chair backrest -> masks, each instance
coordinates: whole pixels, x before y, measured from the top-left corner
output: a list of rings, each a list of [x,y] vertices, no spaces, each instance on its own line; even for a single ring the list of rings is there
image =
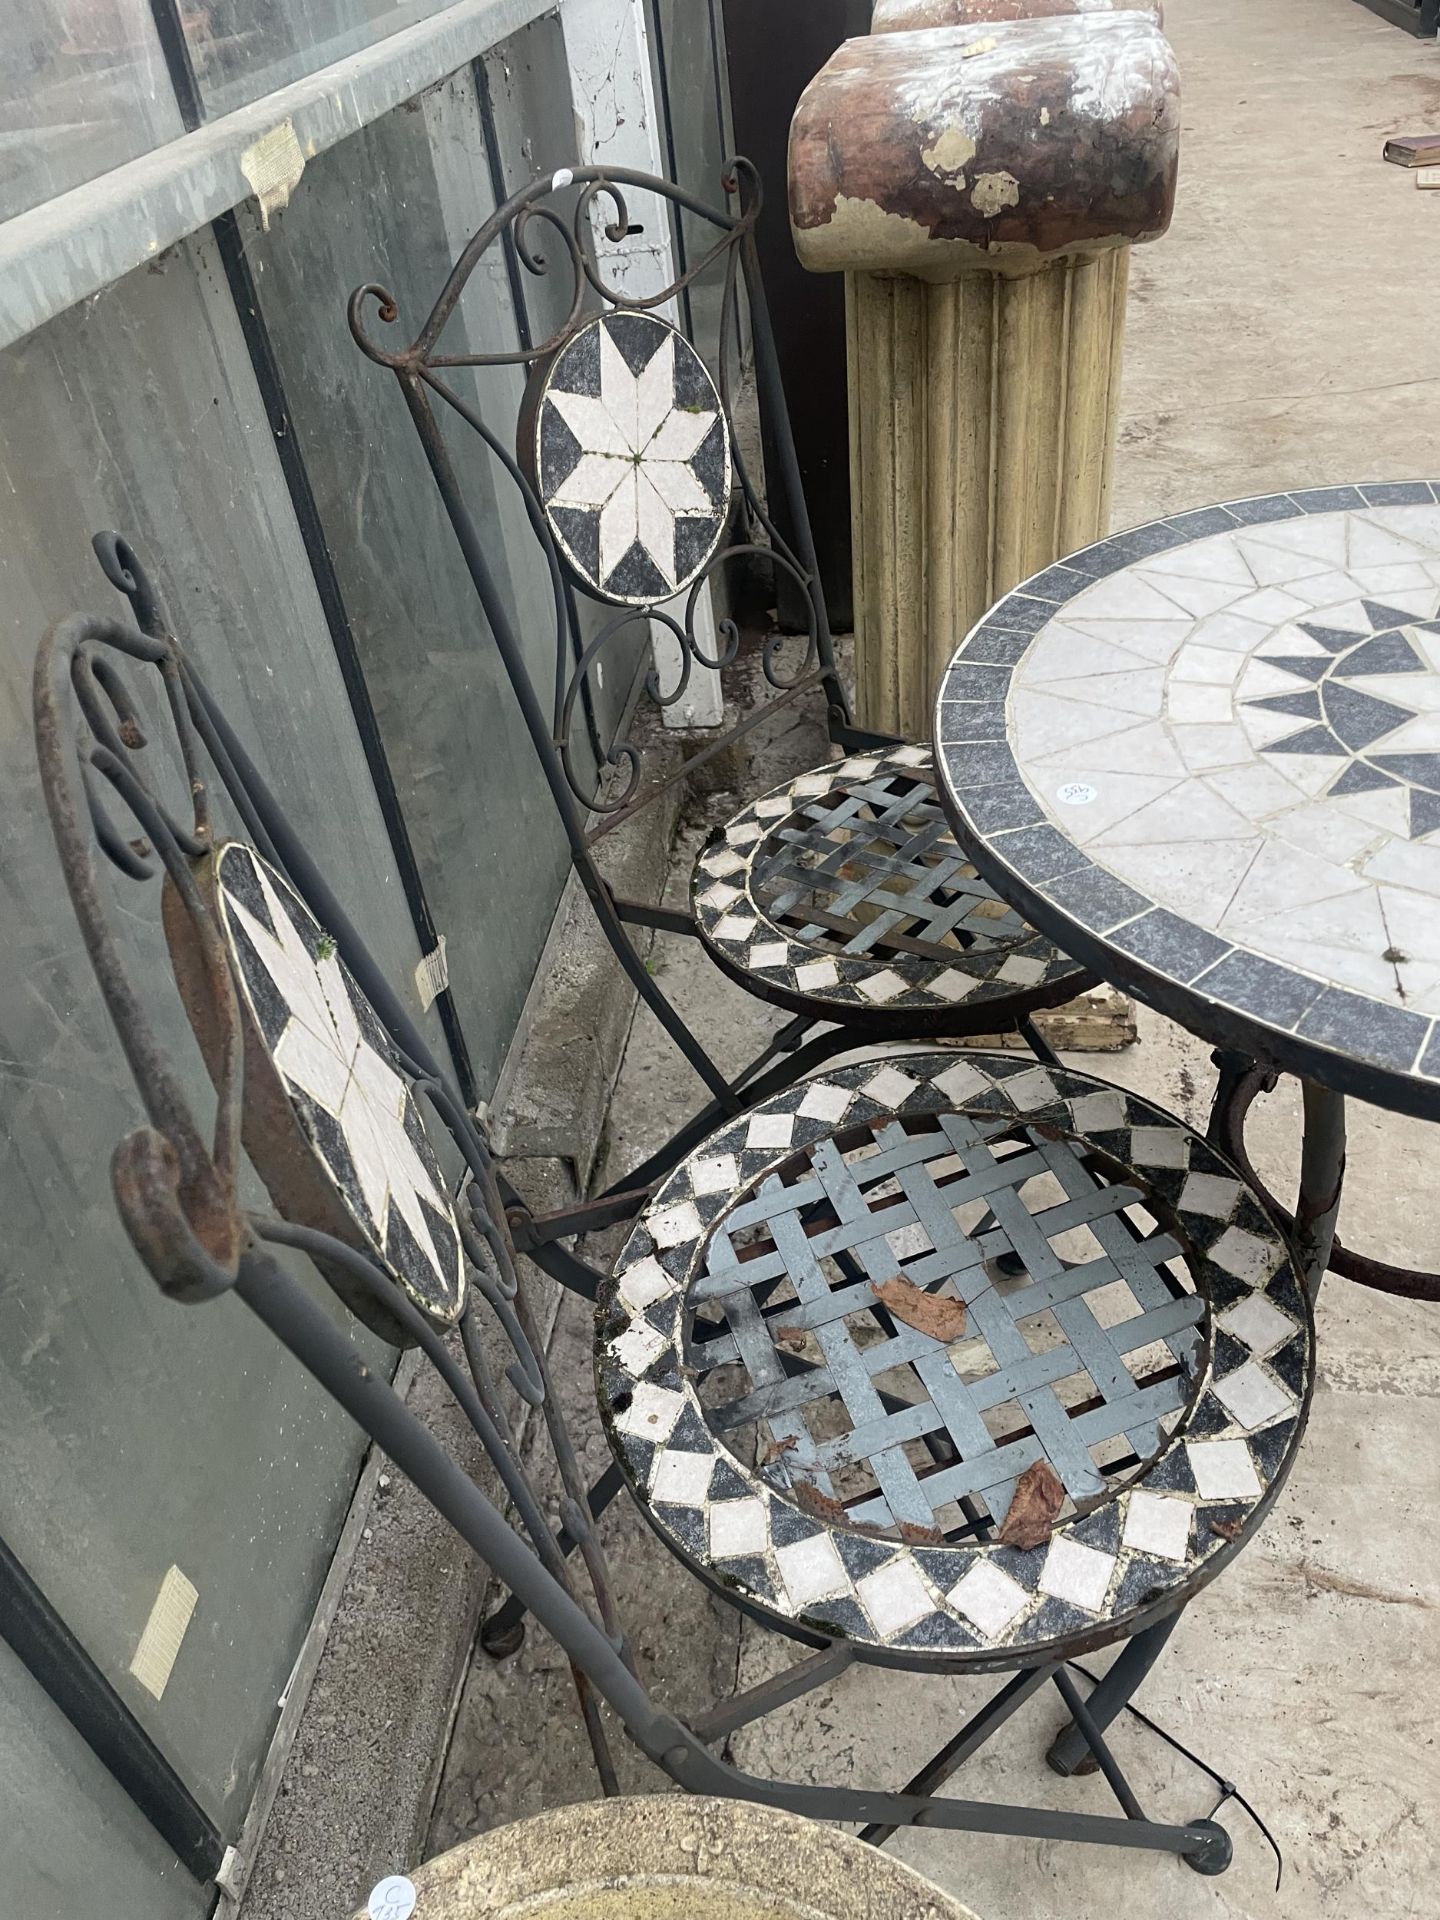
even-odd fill
[[[783,699],[822,686],[841,719],[846,717],[754,241],[762,188],[748,161],[729,161],[722,183],[739,211],[710,205],[662,178],[622,168],[565,169],[521,188],[477,230],[456,259],[438,299],[408,346],[391,345],[371,332],[372,319],[398,326],[401,306],[392,290],[371,282],[351,294],[348,323],[361,350],[396,374],[489,624],[547,772],[555,771],[573,812],[598,814],[602,829],[647,803],[639,754],[625,737],[610,746],[608,762],[626,769],[624,780],[604,786],[582,779],[576,724],[607,660],[653,621],[676,641],[675,682],[664,687],[654,667],[645,679],[651,699],[666,707],[683,696],[695,666],[718,668],[734,660],[740,637],[733,621],[721,620],[719,645],[696,629],[705,588],[730,565],[766,566],[797,588],[808,631],[792,650],[778,634],[764,652],[765,677]],[[456,421],[479,436],[518,492],[550,576],[554,619],[553,675],[547,687],[533,683],[444,430]],[[501,352],[472,352],[448,339],[473,276],[503,253],[521,286],[529,274],[565,314],[544,338]],[[673,283],[641,295],[616,284],[596,255],[596,222],[613,245],[648,228],[633,218],[637,195],[663,226],[673,206],[713,230],[713,241]],[[794,535],[785,540],[749,470],[736,427],[733,390],[739,356],[737,295],[744,298],[758,396],[773,438],[775,475]],[[724,279],[714,365],[662,314],[692,282],[718,271]],[[509,419],[486,419],[477,391],[458,391],[459,370],[509,365],[526,372],[520,405]],[[580,629],[577,594],[610,614],[587,639]],[[556,281],[567,273],[570,283],[556,303]]]
[[[665,179],[621,168],[579,167],[535,180],[497,209],[462,249],[433,307],[408,345],[389,345],[372,326],[398,327],[401,306],[393,290],[371,282],[351,294],[348,324],[362,351],[395,373],[567,836],[572,858],[617,958],[715,1095],[723,1097],[723,1079],[638,961],[621,921],[611,910],[591,852],[596,842],[786,702],[822,695],[833,737],[859,745],[838,673],[754,240],[762,189],[749,161],[729,161],[722,182],[736,208],[710,206]],[[771,694],[689,756],[684,766],[647,773],[641,739],[624,718],[592,777],[585,766],[585,720],[598,701],[603,674],[651,657],[643,685],[651,703],[668,708],[685,695],[696,667],[721,670],[737,658],[741,634],[734,618],[710,619],[709,585],[733,567],[765,568],[792,587],[806,622],[803,635],[769,634],[759,661]],[[491,557],[447,430],[477,434],[519,497],[548,573],[554,626],[548,686],[533,679]],[[471,352],[453,338],[472,276],[504,255],[516,284],[541,283],[564,317],[541,339],[504,352]],[[611,245],[668,219],[675,208],[714,233],[713,241],[671,285],[640,295],[616,284],[596,255],[596,222]],[[783,495],[788,541],[747,465],[734,407],[740,301],[743,297],[756,389],[773,451],[771,483]],[[661,314],[692,281],[718,273],[724,281],[714,365]],[[489,419],[466,370],[506,366],[524,370],[524,394],[506,419]],[[657,631],[674,642],[664,672],[647,652]],[[582,619],[579,602],[594,602],[606,617]],[[555,302],[557,278],[570,281]]]
[[[160,1288],[178,1302],[199,1303],[233,1290],[390,1456],[567,1650],[575,1669],[602,1779],[614,1778],[588,1682],[599,1688],[646,1751],[658,1755],[688,1737],[649,1703],[630,1663],[576,1457],[546,1371],[545,1354],[520,1281],[489,1144],[175,637],[161,599],[129,544],[111,533],[95,540],[107,578],[128,598],[136,620],[76,614],[55,624],[40,643],[33,687],[40,774],[63,873],[98,983],[134,1078],[147,1121],[116,1146],[111,1181],[125,1230]],[[278,1247],[306,1253],[349,1310],[393,1344],[419,1345],[469,1419],[518,1519],[513,1529],[275,1255]],[[153,880],[178,990],[214,1082],[215,1113],[202,1124],[151,1025],[116,940],[117,894]],[[580,1542],[595,1616],[582,1602],[508,1429],[478,1321],[483,1308],[498,1326],[510,1386],[542,1414],[561,1480],[565,1522]],[[154,673],[163,687],[169,741],[148,743],[129,676]],[[243,1151],[270,1193],[274,1213],[246,1208],[239,1192]],[[425,1113],[463,1171],[458,1193],[440,1172]],[[215,822],[223,794],[247,838],[222,839]],[[189,818],[178,818],[163,796],[178,791],[189,794]]]

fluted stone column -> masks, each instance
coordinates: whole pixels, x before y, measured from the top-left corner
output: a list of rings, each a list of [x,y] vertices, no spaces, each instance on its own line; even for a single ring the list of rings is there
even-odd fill
[[[926,738],[935,686],[956,643],[997,598],[1032,571],[1106,532],[1130,246],[1162,235],[1173,208],[1179,122],[1178,75],[1153,7],[1059,6],[1059,0],[878,0],[876,26],[899,27],[912,16],[943,16],[960,24],[880,32],[844,43],[802,96],[790,130],[790,210],[797,253],[808,269],[846,273],[858,697],[861,723]]]

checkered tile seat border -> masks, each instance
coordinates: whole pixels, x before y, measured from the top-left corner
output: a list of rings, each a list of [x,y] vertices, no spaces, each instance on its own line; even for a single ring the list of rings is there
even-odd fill
[[[1180,1122],[1137,1097],[1084,1075],[995,1054],[911,1052],[830,1071],[792,1088],[707,1139],[661,1187],[630,1236],[597,1316],[597,1366],[603,1417],[619,1462],[657,1531],[702,1576],[778,1626],[844,1638],[889,1664],[1015,1667],[1104,1644],[1185,1603],[1256,1530],[1297,1452],[1313,1380],[1313,1322],[1285,1242],[1232,1165]],[[1048,1542],[1026,1549],[997,1543],[1016,1478],[1042,1456],[1058,1471],[1067,1499]],[[896,1273],[968,1311],[960,1346],[885,1315],[872,1289]],[[1111,1323],[1091,1309],[1100,1287],[1126,1285],[1137,1312]],[[1033,1352],[1020,1329],[1049,1313],[1061,1336]],[[1003,1400],[1024,1411],[1016,1431],[998,1433],[982,1416]],[[1089,1398],[1063,1405],[1056,1376],[1081,1373]],[[808,1418],[819,1400],[843,1409],[838,1432]],[[908,1368],[915,1391],[883,1400],[878,1389]],[[1024,1277],[1005,1276],[994,1263],[1007,1250],[1022,1255]],[[1066,1235],[1093,1235],[1088,1258],[1066,1257]],[[1142,1346],[1170,1361],[1135,1369]],[[989,1348],[978,1374],[968,1346]],[[811,1356],[785,1366],[785,1347]]]
[[[1082,989],[1083,971],[997,898],[979,877],[951,835],[935,791],[930,749],[917,745],[852,757],[804,772],[740,811],[701,855],[692,878],[692,903],[702,937],[725,970],[765,996],[801,1011],[814,1003],[902,1026],[918,1013],[952,1016],[944,1024],[961,1032],[973,1007],[979,1032],[1001,998],[1024,1010],[1055,1004]]]

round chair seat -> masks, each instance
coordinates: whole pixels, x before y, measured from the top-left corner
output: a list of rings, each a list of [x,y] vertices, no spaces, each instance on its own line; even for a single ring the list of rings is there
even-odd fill
[[[1090,1076],[998,1054],[925,1051],[849,1065],[799,1083],[711,1136],[664,1183],[631,1232],[597,1316],[597,1369],[603,1418],[619,1463],[661,1539],[719,1591],[769,1624],[803,1638],[845,1638],[870,1660],[926,1667],[1011,1668],[1062,1658],[1131,1634],[1187,1601],[1258,1529],[1299,1447],[1313,1379],[1313,1320],[1284,1239],[1229,1161],[1168,1113]]]
[[[692,904],[701,936],[722,968],[749,990],[793,1010],[905,1029],[979,1032],[1005,1024],[995,1003],[1005,1000],[1010,1018],[1072,998],[1091,977],[1016,914],[981,881],[951,834],[935,791],[930,749],[915,745],[855,756],[799,774],[737,813],[699,858],[692,879]]]

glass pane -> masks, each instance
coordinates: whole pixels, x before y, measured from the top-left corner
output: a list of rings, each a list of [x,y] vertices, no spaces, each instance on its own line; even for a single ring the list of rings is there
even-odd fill
[[[0,1642],[0,1800],[5,1808],[4,1844],[0,1846],[0,1907],[30,1920],[64,1920],[103,1911],[106,1920],[198,1920],[210,1910],[210,1894],[179,1864],[153,1828],[4,1642]]]
[[[529,988],[567,866],[559,821],[396,379],[355,347],[343,315],[355,286],[383,280],[399,303],[400,320],[388,329],[368,306],[367,327],[388,347],[413,338],[462,246],[494,207],[474,75],[465,70],[310,163],[303,191],[266,233],[247,219],[246,244],[285,388],[437,926],[446,934],[453,993],[481,1085],[490,1090]],[[470,427],[436,401],[445,436],[547,714],[555,666],[555,617],[548,575],[516,489]],[[518,344],[504,254],[498,244],[475,273],[444,337],[448,353],[513,350]],[[524,372],[511,367],[445,370],[446,381],[513,447]]]
[[[147,0],[90,0],[79,6],[60,0],[9,0],[0,11],[0,220],[21,213],[183,133]]]
[[[654,0],[655,59],[660,72],[661,104],[669,135],[675,182],[708,204],[725,207],[721,176],[728,153],[722,118],[723,59],[717,54],[717,6],[710,0]],[[713,367],[718,351],[725,266],[721,259],[689,288],[689,320],[693,341]],[[694,264],[714,242],[717,231],[705,220],[682,209],[678,213],[682,266]],[[783,180],[773,190],[784,193]]]
[[[212,118],[248,103],[443,10],[452,0],[351,0],[208,0],[207,4],[181,7],[182,18],[207,115]]]
[[[118,525],[150,556],[202,671],[397,983],[411,981],[417,945],[221,265],[209,240],[175,249],[0,355],[0,526],[9,590],[0,609],[0,810],[7,836],[0,876],[0,1046],[7,1122],[0,1137],[0,1207],[8,1254],[0,1273],[0,1531],[215,1819],[234,1834],[351,1493],[360,1452],[358,1433],[232,1298],[189,1309],[164,1301],[127,1246],[109,1189],[109,1156],[140,1116],[127,1068],[100,1004],[58,871],[31,746],[30,680],[38,637],[48,621],[78,606],[124,611],[88,550],[92,530]],[[152,890],[117,880],[128,965],[202,1115],[209,1111],[208,1081],[171,984]],[[137,1643],[171,1564],[193,1581],[200,1600],[159,1701],[128,1672]]]

